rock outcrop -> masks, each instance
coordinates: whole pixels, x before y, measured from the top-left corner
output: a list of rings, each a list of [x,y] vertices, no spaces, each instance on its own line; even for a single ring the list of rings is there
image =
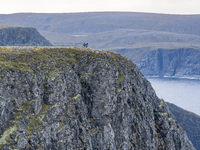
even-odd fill
[[[119,150],[136,149],[155,150],[159,149],[172,150],[191,150],[195,149],[187,137],[186,133],[173,117],[164,101],[158,98],[150,84],[131,61],[124,57],[118,54],[110,52],[93,50],[69,49],[66,48],[62,49],[53,48],[55,49],[43,49],[23,50],[13,51],[6,49],[1,50],[0,57],[0,73],[1,71],[0,83],[0,149],[31,149],[65,149],[69,150],[73,149],[90,150],[98,149],[105,150]]]
[[[0,25],[0,46],[16,46],[14,45],[21,46],[19,45],[28,46],[51,46],[51,43],[42,36],[35,28],[27,27],[9,26],[5,26]]]
[[[193,113],[183,109],[173,104],[169,103],[167,103],[168,106],[170,111],[175,117],[175,118],[187,133],[188,137],[191,141],[195,148],[198,150],[200,149],[200,140],[199,142],[200,136],[200,116],[197,115]]]
[[[149,51],[146,56],[143,60],[137,63],[138,66],[141,71],[144,75],[151,76],[160,76],[181,77],[196,78],[200,78],[200,50],[191,48],[183,48],[181,49],[160,49],[152,51]]]

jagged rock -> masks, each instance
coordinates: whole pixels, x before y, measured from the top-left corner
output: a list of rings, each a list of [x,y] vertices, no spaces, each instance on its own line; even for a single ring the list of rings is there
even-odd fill
[[[0,84],[0,148],[5,149],[68,149],[66,150],[77,149],[90,150],[97,149],[106,150],[110,149],[114,150],[123,149],[139,149],[152,150],[157,149],[176,150],[180,149],[189,150],[195,149],[189,140],[185,132],[170,113],[168,107],[163,100],[158,98],[150,84],[131,61],[124,57],[116,53],[94,50],[71,49],[67,48],[59,49],[55,48],[53,49],[19,50],[13,52],[5,49],[1,52],[0,73],[1,71]],[[14,58],[11,62],[10,57]]]
[[[0,46],[19,46],[21,45],[26,46],[51,46],[51,43],[42,36],[35,28],[27,27],[9,26],[1,26],[0,24]],[[10,59],[12,59],[11,57]]]

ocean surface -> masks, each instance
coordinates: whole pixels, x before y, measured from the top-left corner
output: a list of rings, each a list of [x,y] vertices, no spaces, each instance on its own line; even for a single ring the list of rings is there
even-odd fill
[[[174,104],[182,108],[195,113],[198,115],[200,115],[200,80],[194,79],[187,79],[177,78],[159,77],[147,77],[147,78],[151,83],[151,84],[156,92],[156,93],[159,98],[163,98],[166,101]]]

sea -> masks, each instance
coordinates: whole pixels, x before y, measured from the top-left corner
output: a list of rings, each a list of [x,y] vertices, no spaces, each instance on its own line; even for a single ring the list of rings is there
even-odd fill
[[[152,86],[156,92],[156,93],[159,98],[163,98],[166,101],[170,103],[172,103],[184,109],[194,113],[200,116],[200,80],[196,79],[186,79],[182,78],[162,77],[146,77],[151,83]]]

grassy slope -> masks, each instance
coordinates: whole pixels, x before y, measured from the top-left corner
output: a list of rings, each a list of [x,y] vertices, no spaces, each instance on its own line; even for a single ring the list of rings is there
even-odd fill
[[[100,55],[97,53],[92,52],[92,51],[96,51],[100,52],[107,53],[112,61],[118,54],[113,53],[115,52],[92,50],[90,52],[90,49],[85,50],[80,48],[29,48],[25,47],[21,48],[9,48],[1,47],[0,50],[0,68],[5,69],[16,69],[25,72],[33,73],[35,71],[39,70],[45,73],[46,72],[51,69],[52,70],[56,70],[60,67],[64,67],[69,64],[66,64],[71,62],[75,63],[79,63],[79,58],[91,60],[96,59],[97,59],[98,56],[100,60],[101,59]],[[85,58],[87,54],[91,54],[91,57]],[[52,65],[52,60],[54,63],[53,67]]]

